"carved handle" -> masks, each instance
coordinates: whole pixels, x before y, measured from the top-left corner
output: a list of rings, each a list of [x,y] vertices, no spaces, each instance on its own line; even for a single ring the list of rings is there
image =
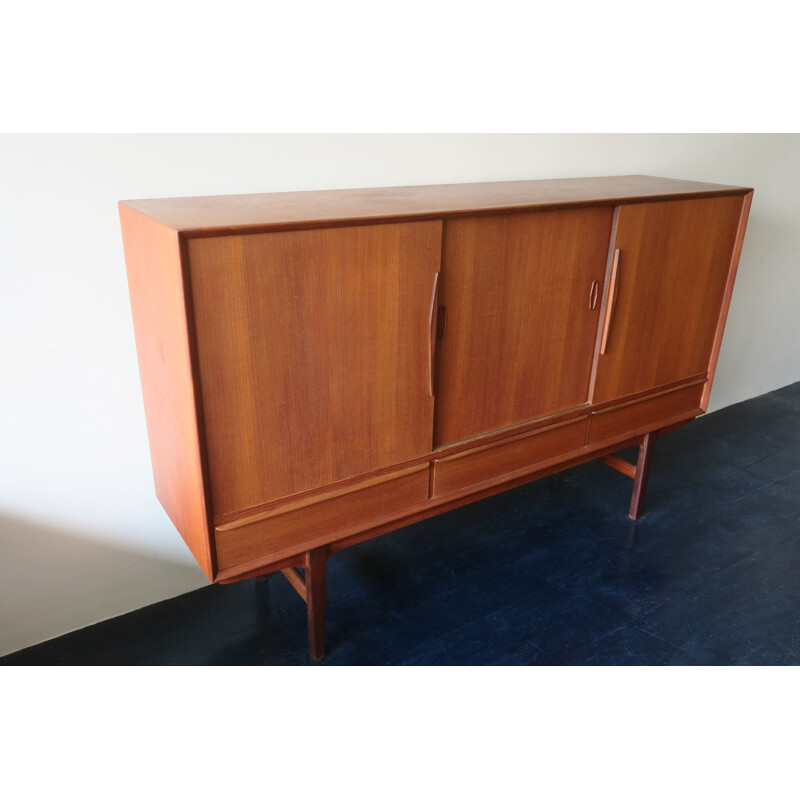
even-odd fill
[[[438,305],[439,281],[440,273],[437,271],[434,275],[434,281],[429,316],[429,393],[432,398],[434,395],[434,372],[435,344],[437,336],[437,326],[436,321]]]
[[[604,327],[600,351],[600,355],[605,355],[607,350],[608,341],[619,289],[619,275],[620,249],[615,249],[614,254],[611,272],[609,292],[606,305]]]
[[[589,306],[590,310],[595,310],[598,296],[599,281],[594,280],[591,285],[589,295]]]

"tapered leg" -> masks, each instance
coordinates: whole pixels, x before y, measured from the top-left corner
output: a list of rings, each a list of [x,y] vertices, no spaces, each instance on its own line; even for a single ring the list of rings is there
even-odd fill
[[[327,548],[323,547],[305,553],[305,578],[309,644],[311,659],[318,660],[325,656],[325,622],[326,598]]]
[[[629,515],[630,519],[637,520],[641,517],[646,490],[656,441],[659,433],[654,431],[645,435],[640,446],[634,479],[634,483]]]

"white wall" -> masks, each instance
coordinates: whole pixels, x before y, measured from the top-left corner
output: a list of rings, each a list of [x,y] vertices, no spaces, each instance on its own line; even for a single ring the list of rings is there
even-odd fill
[[[0,655],[204,585],[206,581],[154,498],[116,206],[118,199],[151,197],[640,173],[752,186],[756,192],[710,407],[710,411],[800,380],[800,224],[800,135],[543,135],[441,135],[29,135],[0,137],[0,430]]]

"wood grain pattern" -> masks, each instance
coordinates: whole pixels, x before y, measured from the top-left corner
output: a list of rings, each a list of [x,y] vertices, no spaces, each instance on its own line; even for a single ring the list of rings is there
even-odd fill
[[[200,376],[205,413],[214,514],[218,516],[386,467],[431,451],[434,401],[429,391],[430,302],[440,258],[441,222],[428,222],[190,240],[189,257],[195,306]]]
[[[216,529],[217,558],[220,570],[239,568],[248,572],[247,563],[291,548],[305,550],[336,538],[354,533],[401,515],[405,509],[427,502],[429,494],[428,464],[413,469],[392,480],[248,524]]]
[[[639,175],[590,178],[473,183],[421,186],[372,188],[223,196],[133,200],[123,201],[128,205],[188,236],[213,235],[280,228],[330,226],[371,221],[397,221],[424,218],[443,218],[559,206],[607,205],[660,199],[747,193],[747,188]]]
[[[250,578],[292,565],[303,566],[305,552],[311,547],[326,546],[329,555],[375,537],[521,485],[547,476],[625,448],[641,445],[643,432],[634,436],[618,435],[603,443],[586,445],[579,452],[558,457],[537,466],[535,471],[526,470],[501,476],[494,481],[468,487],[452,495],[433,498],[414,505],[409,505],[387,519],[357,532],[333,534],[320,532],[311,539],[304,540],[298,545],[291,545],[268,556],[259,556],[248,562],[220,570],[217,580],[223,584]],[[686,420],[670,422],[658,430],[658,437],[690,421]]]
[[[630,403],[621,404],[592,413],[589,432],[589,443],[598,443],[619,435],[635,431],[644,426],[654,429],[679,415],[692,413],[696,416],[701,413],[700,403],[705,383],[699,382],[687,387],[675,389]]]
[[[368,476],[358,476],[328,486],[310,490],[228,514],[214,516],[214,525],[219,528],[235,527],[258,518],[265,518],[347,493],[356,489],[391,479],[399,472],[429,463],[433,458],[443,458],[496,443],[504,442],[523,435],[581,417],[586,418],[587,407],[583,406],[496,431],[473,439],[437,448],[434,452],[373,472]],[[591,410],[596,411],[641,399],[687,385],[686,380],[660,387],[657,392],[642,392],[602,404],[591,405]],[[705,375],[694,376],[696,381],[705,380]]]
[[[304,493],[281,499],[267,507],[256,507],[246,514],[242,512],[233,517],[227,516],[215,521],[216,529],[220,531],[230,531],[268,519],[322,503],[403,477],[427,468],[430,456],[426,456],[425,460],[388,471],[382,471],[356,481],[337,484],[325,490],[311,494]]]
[[[177,233],[120,204],[120,216],[137,351],[156,495],[206,575],[212,581],[216,575],[210,538],[198,421],[201,415],[195,390],[187,315],[190,304],[182,275],[180,245]]]
[[[437,459],[434,463],[434,485],[433,495],[438,498],[487,481],[509,473],[514,473],[526,468],[533,472],[539,463],[580,450],[585,442],[587,416],[563,423],[498,444],[478,448],[443,459]]]
[[[251,577],[291,565],[302,565],[304,552],[319,546],[327,546],[329,554],[333,553],[374,537],[509,489],[566,469],[626,447],[638,445],[641,439],[641,435],[632,438],[618,437],[601,445],[586,446],[576,453],[563,455],[537,466],[533,472],[527,469],[497,477],[494,481],[468,487],[452,495],[428,499],[413,505],[407,505],[402,509],[373,524],[355,532],[340,531],[331,533],[319,528],[312,538],[303,538],[297,545],[289,544],[281,550],[271,550],[269,555],[256,556],[246,563],[236,562],[232,567],[220,568],[217,581],[227,583]],[[255,529],[253,542],[258,540]]]
[[[702,200],[688,200],[629,205],[620,207],[614,247],[620,251],[617,276],[619,286],[611,331],[605,352],[597,357],[592,402],[601,402],[708,371],[742,209],[743,195]],[[613,300],[606,296],[604,306]]]
[[[239,554],[233,553],[229,564],[220,567],[219,582],[228,582],[248,578],[277,568],[299,563],[296,559],[309,548],[327,544],[331,552],[479,499],[621,449],[639,444],[644,431],[635,431],[632,439],[624,423],[600,441],[585,445],[576,452],[558,452],[546,461],[541,461],[542,455],[534,456],[535,462],[531,467],[531,458],[523,457],[521,468],[506,464],[504,468],[513,471],[495,475],[482,483],[470,485],[447,494],[420,500],[425,484],[423,480],[411,493],[418,500],[412,504],[411,496],[404,499],[395,507],[380,500],[380,485],[376,482],[366,481],[363,488],[374,487],[376,500],[387,514],[357,533],[349,533],[340,526],[324,524],[327,502],[303,502],[297,508],[308,509],[315,524],[308,524],[305,517],[294,518],[291,513],[286,513],[284,525],[260,527],[259,522],[280,516],[273,510],[266,516],[256,515],[217,527],[217,542],[224,546],[242,544],[246,550]],[[634,415],[628,422],[649,424],[674,409],[683,414],[683,422],[667,419],[663,432],[679,427],[688,420],[684,402],[669,401],[665,404],[667,411],[663,412],[660,402],[654,412]],[[358,492],[350,491],[350,499],[344,501],[343,508],[359,509]],[[459,451],[465,458],[492,448],[484,446]],[[585,413],[579,420],[579,439],[584,439],[587,426]],[[226,539],[238,529],[242,529],[248,540]],[[630,401],[617,407],[618,412],[638,404]],[[496,447],[514,443],[504,440],[492,440]],[[414,467],[404,470],[396,476],[413,475]],[[513,437],[521,441],[529,438],[529,434]],[[695,408],[689,412],[692,417],[701,412]],[[342,497],[343,493],[338,491],[330,499]],[[534,435],[545,430],[537,427]],[[397,487],[402,495],[406,487]],[[563,427],[555,424],[548,429]],[[247,558],[241,564],[239,558]],[[286,529],[290,534],[284,538]]]
[[[438,387],[434,444],[438,447],[587,403],[598,313],[585,302],[594,282],[603,281],[613,209],[601,207],[474,218],[446,222],[440,300],[447,310],[447,331],[439,345]]]

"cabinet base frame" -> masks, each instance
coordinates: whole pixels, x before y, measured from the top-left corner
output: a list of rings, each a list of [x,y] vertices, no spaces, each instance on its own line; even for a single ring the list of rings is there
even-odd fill
[[[683,422],[650,432],[643,435],[638,443],[639,450],[636,465],[611,453],[600,456],[599,460],[619,472],[634,480],[634,482],[629,513],[629,519],[636,521],[642,517],[644,502],[656,441],[664,434],[686,423]]]
[[[325,654],[326,591],[328,548],[324,546],[303,553],[303,573],[295,566],[282,567],[280,570],[307,606],[307,616],[309,647],[310,656],[314,660],[321,660]]]
[[[639,452],[636,465],[613,454],[605,455],[598,459],[610,467],[632,479],[634,483],[629,513],[629,519],[637,520],[641,517],[644,501],[654,450],[655,443],[658,437],[658,431],[644,434],[639,445]]]
[[[321,660],[325,654],[327,560],[335,552],[397,527],[393,525],[385,531],[380,528],[312,549],[283,560],[219,582],[232,583],[251,578],[263,581],[272,573],[281,572],[306,604],[310,655],[313,660]],[[666,433],[692,421],[688,419],[646,433],[632,440],[626,441],[588,457],[572,460],[515,481],[511,485],[516,485],[548,475],[591,460],[599,460],[630,478],[634,481],[629,517],[637,521],[641,516],[656,441]],[[639,451],[636,465],[615,455],[612,451],[626,448],[637,444]],[[495,487],[484,494],[491,494],[504,489]],[[412,517],[407,525],[416,520]],[[461,499],[458,504],[469,501]]]
[[[266,581],[270,575],[279,572],[283,574],[307,606],[307,620],[310,657],[314,660],[320,660],[325,656],[326,597],[328,546],[323,546],[306,552],[292,559],[273,564],[265,571],[243,577],[254,577],[258,583]]]

